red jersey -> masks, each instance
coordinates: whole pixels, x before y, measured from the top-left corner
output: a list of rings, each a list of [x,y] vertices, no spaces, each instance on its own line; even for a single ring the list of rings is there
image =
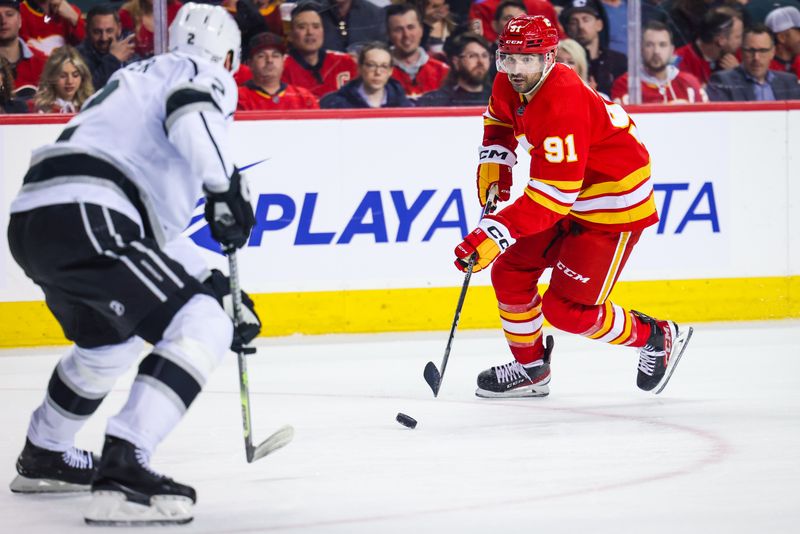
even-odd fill
[[[586,85],[572,69],[562,64],[556,64],[536,94],[526,104],[526,97],[514,91],[505,74],[497,74],[488,107],[484,115],[484,151],[498,145],[512,151],[520,144],[531,156],[530,179],[524,194],[513,203],[494,216],[508,227],[515,238],[540,232],[552,226],[565,217],[573,219],[585,226],[608,232],[619,232],[640,230],[658,221],[651,178],[649,153],[637,138],[636,126],[621,106],[606,101]]]
[[[352,79],[358,76],[357,64],[350,55],[341,52],[320,50],[318,63],[314,66],[309,65],[300,55],[293,51],[286,57],[282,81],[286,83],[307,89],[318,98],[328,93],[336,91]]]
[[[678,68],[683,72],[691,74],[698,79],[703,86],[707,84],[710,78],[712,70],[711,63],[705,59],[693,42],[675,50],[675,55],[681,59],[677,64]]]
[[[677,68],[669,66],[667,72],[667,79],[662,81],[650,76],[642,75],[641,80],[641,93],[642,103],[647,104],[687,103],[708,102],[708,97],[697,78],[687,72],[681,72]],[[625,105],[629,104],[628,85],[628,74],[626,73],[615,80],[612,87],[611,96],[614,101]]]
[[[478,0],[472,3],[469,12],[469,18],[471,26],[474,25],[475,30],[480,33],[491,43],[496,41],[498,36],[492,25],[496,11],[502,0]],[[537,15],[541,15],[547,18],[558,29],[560,38],[565,38],[566,36],[559,22],[558,17],[552,3],[547,0],[523,0],[527,10],[527,14],[532,16]]]
[[[786,62],[785,62],[775,57],[770,64],[770,70],[792,73],[800,78],[800,53],[791,60]]]
[[[43,53],[26,45],[20,37],[19,41],[21,52],[20,58],[13,68],[14,78],[15,94],[24,93],[28,93],[32,96],[36,91],[42,71],[47,60],[47,56]]]
[[[414,98],[420,96],[425,93],[439,89],[449,72],[449,66],[445,63],[431,57],[421,66],[414,79],[413,79],[403,70],[395,66],[392,73],[392,78],[396,79],[402,86],[409,98]]]
[[[284,110],[307,109],[319,109],[319,103],[312,93],[306,89],[282,83],[279,90],[274,94],[269,94],[250,80],[238,88],[239,96],[237,109],[242,111],[259,110]]]
[[[153,32],[147,29],[144,25],[140,23],[137,29],[137,22],[129,11],[123,7],[119,11],[120,25],[123,32],[135,33],[135,50],[136,54],[143,58],[149,57],[154,54],[154,36]],[[167,0],[167,27],[171,24],[183,4],[178,1],[173,1]]]
[[[79,8],[71,3],[71,7],[78,13],[77,25],[73,25],[65,19],[58,15],[52,16],[46,14],[34,0],[24,0],[20,5],[21,27],[18,35],[32,47],[48,55],[55,49],[66,44],[77,45],[85,38],[85,24]]]

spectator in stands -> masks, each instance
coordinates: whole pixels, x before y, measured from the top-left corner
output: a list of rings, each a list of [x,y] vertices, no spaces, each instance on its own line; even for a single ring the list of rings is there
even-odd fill
[[[605,27],[597,0],[572,0],[571,6],[566,9],[562,14],[567,22],[567,32],[570,37],[585,47],[589,55],[589,75],[596,83],[596,90],[605,95],[609,95],[614,80],[627,71],[627,55],[603,47],[600,40],[600,33]]]
[[[320,108],[374,108],[409,107],[413,105],[407,97],[400,83],[391,77],[392,67],[392,57],[388,46],[382,42],[373,42],[362,47],[359,53],[358,60],[359,77],[346,85],[336,92],[327,95],[320,100]]]
[[[282,82],[281,78],[283,74],[286,48],[282,38],[275,34],[266,32],[255,36],[249,42],[250,55],[248,62],[253,77],[239,88],[238,110],[279,110],[302,109],[318,109],[319,105],[315,96],[307,89]]]
[[[780,7],[792,6],[800,9],[800,0],[748,0],[742,3],[742,9],[746,26],[750,26],[756,23],[765,23],[767,15],[772,11]]]
[[[328,93],[336,91],[358,75],[358,66],[349,54],[328,50],[323,47],[324,33],[319,4],[311,2],[298,4],[292,11],[289,38],[290,50],[284,64],[283,81],[288,84],[306,88],[318,98]]]
[[[284,36],[285,32],[280,7],[284,2],[284,0],[254,0],[254,4],[265,22],[268,32],[273,33],[280,36]]]
[[[351,47],[371,41],[386,41],[386,34],[383,9],[367,0],[322,0],[321,16],[324,30],[324,41],[323,45],[326,49],[344,52],[350,51]]]
[[[449,6],[446,0],[422,0],[423,26],[423,36],[422,43],[427,52],[439,59],[446,57],[444,50],[445,44],[447,40],[453,33],[456,28],[456,23],[452,17]]]
[[[10,64],[4,57],[0,57],[0,114],[28,113],[28,106],[23,102],[14,97],[14,82],[12,70]]]
[[[608,48],[617,52],[627,55],[628,51],[627,26],[627,11],[628,5],[627,0],[601,0],[607,18],[608,24],[607,28],[609,37]]]
[[[15,94],[18,98],[27,99],[33,96],[38,85],[39,79],[47,57],[40,51],[29,47],[22,39],[19,34],[21,26],[20,6],[18,0],[0,0],[0,56],[6,59],[10,65],[14,79]]]
[[[733,69],[712,73],[707,89],[711,101],[759,101],[792,100],[800,99],[800,86],[797,78],[794,74],[769,70],[769,66],[775,54],[775,41],[772,32],[764,24],[756,24],[745,30],[742,49],[742,64]]]
[[[132,32],[135,36],[135,51],[137,55],[144,58],[154,55],[154,24],[152,0],[128,0],[119,10],[120,21],[124,36]],[[179,0],[167,0],[167,25],[171,24],[182,4]]]
[[[692,74],[703,84],[708,83],[712,72],[735,68],[739,63],[736,54],[741,46],[743,28],[742,15],[732,8],[723,6],[712,9],[703,18],[700,23],[698,37],[691,43],[676,50],[676,54],[679,58],[677,66],[680,70]]]
[[[800,9],[793,7],[781,7],[769,13],[766,19],[766,26],[775,34],[776,47],[775,56],[770,67],[773,70],[784,72],[792,72],[800,78]]]
[[[485,0],[481,2],[472,2],[469,13],[470,31],[481,34],[490,42],[494,42],[498,39],[500,31],[503,29],[504,25],[497,29],[493,22],[502,0]],[[564,38],[564,33],[561,27],[553,4],[547,0],[523,0],[527,14],[532,15],[541,15],[549,19],[559,30],[559,35]]]
[[[686,72],[682,72],[672,64],[675,48],[672,42],[672,34],[665,24],[651,20],[643,29],[641,44],[642,67],[640,72],[641,86],[641,102],[647,104],[656,103],[665,104],[706,102],[708,98],[699,81],[692,75]],[[628,76],[626,72],[613,83],[611,96],[616,103],[629,104],[628,83]]]
[[[491,95],[491,86],[488,81],[489,69],[494,59],[490,52],[490,45],[480,34],[472,33],[463,33],[451,40],[447,47],[449,61],[451,68],[448,78],[440,89],[423,94],[416,101],[416,106],[486,106]]]
[[[93,85],[96,90],[102,88],[113,73],[124,66],[138,59],[135,53],[134,34],[121,39],[121,27],[116,9],[109,5],[100,4],[93,7],[87,12],[87,37],[77,48],[91,72]]]
[[[229,12],[234,19],[241,33],[241,52],[243,60],[249,58],[249,41],[256,35],[268,31],[268,25],[253,0],[222,0],[221,5],[225,10]],[[216,3],[220,0],[212,0],[212,3]]]
[[[85,26],[80,9],[64,0],[23,0],[20,5],[22,24],[20,35],[28,45],[39,50],[48,56],[54,49],[66,44],[75,45],[79,44],[85,37]]]
[[[572,39],[564,39],[559,41],[556,58],[557,62],[565,64],[577,72],[580,77],[592,87],[596,84],[590,79],[588,69],[588,60],[585,48],[576,41]]]
[[[43,71],[38,90],[33,100],[28,103],[34,111],[40,113],[77,113],[82,107],[84,103],[94,92],[89,70],[78,51],[69,44],[54,50],[48,59]]]
[[[420,46],[423,34],[421,17],[414,5],[407,3],[390,5],[386,11],[387,32],[391,43],[394,66],[392,77],[400,82],[409,98],[415,98],[427,92],[438,89],[448,74],[449,68],[446,64],[429,56],[425,49]]]

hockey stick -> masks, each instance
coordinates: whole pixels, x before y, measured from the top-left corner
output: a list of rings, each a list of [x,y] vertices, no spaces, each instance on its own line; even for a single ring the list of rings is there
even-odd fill
[[[239,346],[236,351],[238,360],[240,393],[243,423],[246,458],[249,464],[285,446],[293,439],[294,431],[293,426],[287,425],[280,428],[257,446],[253,447],[251,420],[250,401],[246,355],[256,353],[256,348],[251,346]],[[235,249],[225,251],[228,257],[230,286],[233,306],[233,315],[234,325],[238,325],[241,321],[242,313],[242,300],[239,279],[237,258]]]
[[[423,374],[425,380],[431,389],[435,397],[437,397],[446,368],[455,334],[459,321],[466,294],[477,258],[477,254],[473,254],[468,261],[464,280],[459,297],[444,354],[440,371],[431,360],[425,366]],[[496,185],[493,185],[488,192],[488,196],[491,200],[487,201],[481,216],[481,220],[488,214],[494,210],[497,200],[496,194],[497,190]]]

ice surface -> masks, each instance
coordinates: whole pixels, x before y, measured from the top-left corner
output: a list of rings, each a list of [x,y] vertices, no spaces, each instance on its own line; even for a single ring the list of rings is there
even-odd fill
[[[635,387],[636,350],[602,345],[574,336],[556,334],[550,397],[541,399],[491,401],[473,397],[476,373],[491,365],[511,361],[500,331],[458,332],[439,398],[434,399],[421,374],[427,360],[440,364],[447,333],[395,335],[298,337],[264,340],[249,361],[255,442],[260,441],[284,423],[292,423],[297,433],[291,445],[251,465],[245,462],[241,433],[236,361],[233,355],[218,369],[181,424],[156,452],[152,466],[199,490],[194,523],[184,527],[170,527],[172,532],[432,533],[571,532],[592,533],[788,533],[800,530],[800,321],[700,325],[666,392],[656,397]],[[42,399],[49,374],[63,349],[0,351],[0,479],[5,485],[14,477],[14,461],[23,444],[29,414]],[[83,524],[81,513],[89,496],[22,496],[0,489],[0,531],[5,533],[100,532]],[[122,405],[133,372],[124,377],[77,438],[79,447],[98,449],[106,418]],[[405,429],[393,419],[399,410],[419,420],[416,430]]]

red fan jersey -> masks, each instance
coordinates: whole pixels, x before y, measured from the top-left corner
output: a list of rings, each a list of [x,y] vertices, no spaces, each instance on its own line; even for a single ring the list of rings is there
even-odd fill
[[[280,89],[274,94],[269,94],[251,80],[238,87],[239,97],[237,109],[245,111],[254,110],[283,110],[306,109],[319,109],[318,101],[311,92],[304,88],[282,83]]]
[[[479,0],[472,3],[469,12],[469,18],[471,26],[479,33],[481,33],[490,43],[497,41],[498,35],[492,26],[496,11],[502,0],[487,0],[481,1]],[[559,37],[563,39],[566,36],[559,22],[556,12],[552,3],[547,0],[523,0],[526,7],[527,14],[532,16],[537,15],[541,15],[547,18],[559,31]]]
[[[14,80],[15,94],[28,93],[32,96],[36,92],[41,74],[47,61],[47,56],[38,50],[28,46],[19,38],[19,42],[21,49],[21,55],[19,60],[13,69],[14,75]]]
[[[154,54],[154,36],[153,32],[145,27],[141,22],[137,24],[137,22],[129,11],[123,7],[119,10],[120,24],[124,33],[135,33],[135,50],[136,54],[143,58],[149,57]],[[171,24],[182,6],[180,1],[167,0],[167,27]]]
[[[681,72],[673,66],[668,67],[666,80],[659,80],[650,76],[643,75],[641,79],[641,93],[642,103],[647,104],[687,103],[708,102],[707,95],[697,79],[687,72]],[[626,73],[616,79],[612,87],[611,96],[614,101],[625,105],[629,104],[628,85],[628,74]]]
[[[403,87],[408,97],[415,98],[425,93],[439,89],[447,76],[449,71],[449,66],[445,63],[430,57],[427,61],[423,64],[413,79],[403,70],[395,66],[392,73],[392,78],[396,79]]]
[[[691,74],[697,78],[704,87],[707,84],[710,78],[712,70],[711,63],[705,59],[693,43],[691,43],[679,48],[675,51],[675,55],[680,59],[677,65],[680,70]]]
[[[24,0],[20,5],[21,26],[19,36],[32,47],[48,55],[55,49],[66,44],[77,45],[85,38],[85,24],[79,8],[71,3],[71,7],[78,13],[78,24],[73,25],[65,19],[58,15],[53,16],[46,14],[34,0]]]
[[[357,64],[350,55],[341,52],[320,50],[318,63],[312,67],[298,53],[292,52],[286,57],[282,81],[286,83],[307,89],[318,98],[328,93],[336,91],[352,79],[358,76]]]
[[[540,88],[528,101],[513,89],[504,73],[496,76],[489,105],[484,115],[483,152],[501,147],[514,151],[518,144],[531,154],[530,180],[522,196],[495,216],[509,228],[516,237],[538,233],[550,227],[563,217],[571,218],[588,227],[611,232],[635,231],[654,224],[658,219],[650,174],[650,154],[637,138],[636,126],[621,106],[606,101],[586,85],[572,69],[562,64],[556,64]]]
[[[770,64],[770,70],[775,70],[781,72],[787,72],[795,74],[800,79],[800,53],[791,60],[787,61],[783,61],[776,57],[772,61]]]

